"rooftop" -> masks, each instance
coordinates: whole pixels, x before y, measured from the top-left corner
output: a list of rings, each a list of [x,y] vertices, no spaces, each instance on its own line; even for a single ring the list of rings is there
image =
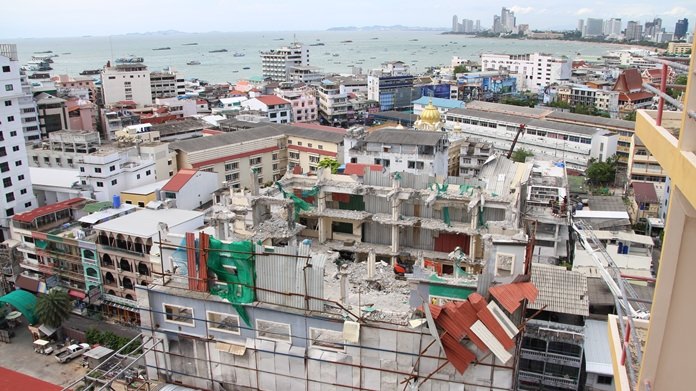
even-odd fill
[[[80,223],[92,225],[100,223],[100,222],[109,220],[116,216],[122,215],[134,212],[137,208],[133,205],[127,204],[121,204],[118,209],[112,208],[104,209],[87,215],[82,217],[78,220]]]
[[[163,187],[170,180],[166,179],[168,180],[164,180],[144,185],[128,189],[120,192],[122,193],[129,194],[142,195],[146,195],[150,194]]]
[[[543,118],[551,112],[551,109],[545,108],[532,108],[481,101],[473,101],[467,104],[467,108],[478,110],[525,117],[534,118]]]
[[[528,308],[538,310],[544,308],[545,311],[567,314],[585,316],[589,316],[589,302],[587,281],[587,277],[583,274],[578,272],[570,271],[563,267],[535,263],[532,267],[531,279],[533,284],[539,289],[539,294],[536,301],[528,305]]]
[[[584,349],[586,364],[586,368],[587,372],[603,375],[613,376],[613,372],[611,354],[609,347],[608,328],[608,322],[602,321],[587,319],[585,322],[585,330]]]
[[[52,187],[71,188],[75,183],[79,183],[79,170],[35,167],[29,167],[31,181],[33,186],[43,186]]]
[[[290,104],[290,102],[284,99],[274,95],[263,95],[265,96],[260,96],[256,98],[259,101],[268,106]]]
[[[181,190],[188,182],[199,170],[187,169],[181,169],[168,181],[164,187],[162,187],[162,191],[173,192],[177,192]]]
[[[383,128],[370,133],[365,138],[365,142],[372,143],[401,144],[402,145],[435,146],[440,140],[447,138],[447,134],[443,132],[429,131],[423,131],[389,128]]]
[[[652,204],[660,202],[656,192],[654,184],[650,182],[632,182],[631,186],[633,187],[634,195],[635,199],[637,203],[650,203]]]
[[[578,122],[599,127],[608,128],[619,128],[633,131],[635,127],[635,122],[631,121],[594,116],[558,111],[553,111],[545,118],[552,121],[569,121]]]
[[[203,216],[202,212],[191,211],[179,209],[160,209],[156,210],[146,209],[142,209],[137,211],[94,226],[95,229],[139,237],[151,237],[158,233],[158,226],[160,222],[167,224],[171,230],[179,225]]]
[[[61,210],[69,209],[86,201],[86,199],[78,197],[52,204],[36,208],[27,212],[15,214],[12,218],[12,220],[26,223],[30,223],[36,218],[60,211]]]
[[[436,107],[441,107],[449,109],[460,108],[464,108],[464,102],[459,100],[439,98],[424,96],[412,102],[414,104],[427,105],[430,101]]]
[[[160,132],[160,137],[165,137],[171,135],[196,131],[199,131],[210,126],[208,123],[202,120],[194,118],[186,118],[181,120],[171,121],[161,124],[156,124],[152,125],[152,130]]]

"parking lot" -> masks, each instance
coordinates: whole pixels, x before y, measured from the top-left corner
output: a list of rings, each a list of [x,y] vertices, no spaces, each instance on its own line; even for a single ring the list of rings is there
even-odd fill
[[[59,363],[52,355],[48,356],[34,352],[32,336],[26,326],[26,320],[14,329],[15,335],[10,344],[0,343],[0,366],[20,372],[43,380],[58,385],[64,386],[69,384],[83,375],[87,370],[81,366],[82,359],[77,358],[70,362],[65,364]]]

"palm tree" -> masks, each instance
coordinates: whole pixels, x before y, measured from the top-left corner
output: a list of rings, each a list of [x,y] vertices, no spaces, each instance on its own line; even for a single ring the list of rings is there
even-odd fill
[[[71,301],[68,294],[64,291],[57,289],[52,289],[47,293],[38,297],[35,309],[35,312],[39,320],[46,325],[56,328],[60,326],[65,320],[69,318],[71,311]]]

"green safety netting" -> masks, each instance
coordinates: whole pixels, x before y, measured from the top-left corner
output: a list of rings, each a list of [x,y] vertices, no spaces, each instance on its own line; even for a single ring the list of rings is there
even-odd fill
[[[299,216],[300,211],[304,210],[305,211],[311,210],[314,206],[298,197],[294,194],[286,191],[279,182],[275,182],[276,186],[283,195],[284,198],[293,200],[294,206],[294,217],[296,221]],[[311,190],[307,191],[309,197],[309,192],[312,192],[316,188],[317,194],[319,190],[317,186]],[[303,191],[303,198],[305,195],[305,191]]]
[[[307,190],[302,190],[301,195],[302,198],[312,197],[316,197],[318,194],[320,190],[320,188],[319,186],[315,186],[311,188],[313,189]]]
[[[91,214],[97,212],[108,209],[113,207],[113,203],[110,201],[105,201],[101,202],[96,202],[88,204],[83,207],[83,211],[84,211]]]
[[[459,194],[462,195],[467,192],[469,196],[473,195],[474,187],[474,186],[467,184],[460,184],[459,190]]]
[[[227,283],[226,288],[218,286],[212,286],[210,292],[231,302],[240,317],[247,325],[251,326],[249,317],[242,303],[252,303],[255,299],[254,285],[255,281],[254,264],[255,260],[253,243],[248,241],[225,243],[210,236],[207,266],[210,271],[214,272],[218,279]]]
[[[447,192],[448,186],[449,184],[445,182],[441,185],[437,183],[433,183],[434,187],[437,192],[437,198],[440,198],[443,194]],[[442,217],[444,222],[449,226],[451,226],[451,221],[449,211],[449,207],[443,207],[442,212]],[[432,185],[431,188],[432,190]]]
[[[35,324],[38,320],[38,319],[34,312],[37,300],[36,296],[29,292],[22,290],[15,290],[1,297],[0,296],[0,301],[11,305],[24,315],[30,324]]]
[[[451,224],[451,223],[449,211],[449,207],[443,207],[442,214],[444,223],[445,222],[449,227]]]
[[[398,181],[399,181],[403,178],[402,177],[400,172],[396,172],[393,174],[393,178]]]

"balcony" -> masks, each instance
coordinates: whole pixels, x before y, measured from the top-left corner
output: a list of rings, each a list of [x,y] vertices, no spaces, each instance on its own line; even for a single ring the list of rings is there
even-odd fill
[[[521,352],[521,357],[527,359],[538,361],[543,361],[556,364],[575,367],[581,367],[581,359],[578,357],[574,357],[557,354],[549,352],[548,353],[535,351],[534,350],[522,349]]]
[[[100,244],[99,246],[102,251],[104,251],[129,255],[132,257],[144,258],[147,254],[143,253],[126,249],[119,247],[114,247],[106,245]]]

